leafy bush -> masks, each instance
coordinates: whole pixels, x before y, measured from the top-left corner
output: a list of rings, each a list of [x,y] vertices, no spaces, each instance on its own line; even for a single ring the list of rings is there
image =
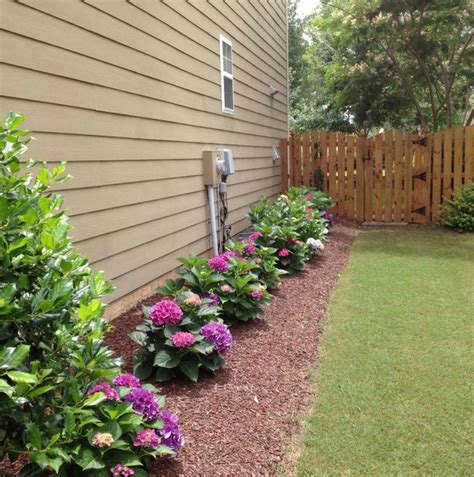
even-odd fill
[[[184,280],[178,281],[167,280],[167,284],[158,290],[175,296],[175,300],[161,300],[151,307],[143,307],[146,318],[145,322],[137,327],[135,332],[130,335],[132,339],[143,347],[147,352],[135,357],[135,374],[144,379],[149,377],[155,371],[154,378],[158,381],[167,381],[180,372],[193,381],[198,381],[199,371],[203,369],[215,373],[224,363],[223,355],[231,348],[232,338],[226,325],[222,324],[218,317],[221,308],[214,305],[210,299],[202,299],[191,291],[180,288],[184,285]]]
[[[313,207],[313,204],[324,208],[330,206],[331,202],[324,194],[317,191],[312,192],[305,188],[292,188],[287,195],[281,195],[272,203],[268,198],[264,198],[252,207],[248,216],[255,230],[262,235],[255,241],[256,245],[271,247],[277,249],[278,267],[284,269],[290,274],[304,269],[304,264],[316,250],[324,250],[323,242],[328,232],[328,220],[322,216],[327,213]]]
[[[453,194],[453,196],[451,200],[444,203],[441,209],[441,224],[445,226],[450,227],[463,232],[474,232],[474,184],[470,184],[464,186]]]
[[[228,251],[219,256],[208,259],[192,255],[188,258],[180,258],[181,265],[176,272],[184,279],[177,281],[173,287],[159,288],[157,291],[173,298],[176,294],[176,289],[182,286],[203,298],[208,298],[221,307],[223,320],[228,324],[232,324],[236,321],[247,321],[256,318],[262,311],[262,306],[269,303],[270,295],[265,285],[260,281],[255,273],[259,266],[238,256],[237,252]]]
[[[259,233],[253,233],[247,238],[245,242],[239,241],[230,241],[225,244],[226,251],[234,252],[243,257],[256,267],[253,271],[260,281],[265,284],[269,290],[277,288],[281,283],[281,276],[288,272],[282,270],[277,267],[278,260],[277,253],[277,249],[259,245],[255,242],[260,235]]]
[[[298,200],[303,200],[309,202],[310,207],[323,213],[333,206],[332,200],[330,198],[327,194],[321,191],[308,187],[292,187],[288,192],[288,198],[293,201]]]
[[[52,469],[61,475],[109,475],[111,462],[123,457],[123,464],[139,468],[149,455],[168,453],[161,448],[151,453],[131,445],[131,437],[139,427],[149,425],[134,413],[129,425],[121,417],[131,413],[129,405],[123,404],[120,415],[108,410],[112,404],[103,402],[103,396],[88,396],[87,392],[95,382],[110,379],[117,375],[119,362],[103,344],[103,336],[108,327],[103,317],[104,307],[99,298],[113,290],[102,274],[91,274],[87,260],[77,253],[69,237],[70,226],[62,208],[62,197],[49,191],[49,187],[66,179],[64,163],[50,170],[46,165],[32,162],[20,165],[20,157],[27,151],[28,131],[18,129],[24,118],[17,114],[9,114],[0,133],[0,413],[0,449],[12,460],[23,454],[31,460],[23,475],[39,475],[42,469]],[[92,447],[87,437],[92,430],[117,428],[121,429],[123,443],[104,452]],[[163,429],[162,421],[156,421],[157,428]]]

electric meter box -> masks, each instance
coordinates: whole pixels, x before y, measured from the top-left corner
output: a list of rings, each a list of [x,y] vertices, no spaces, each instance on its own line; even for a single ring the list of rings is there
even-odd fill
[[[219,172],[223,175],[227,176],[231,175],[235,173],[235,169],[232,150],[230,149],[218,149],[219,157]]]
[[[204,185],[210,185],[214,186],[219,183],[218,162],[218,154],[216,150],[203,150],[203,165]]]

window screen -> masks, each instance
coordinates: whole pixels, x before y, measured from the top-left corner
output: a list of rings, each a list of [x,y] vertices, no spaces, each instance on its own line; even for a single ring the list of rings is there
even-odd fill
[[[232,43],[221,35],[220,38],[220,59],[221,83],[222,111],[228,113],[234,113],[234,86],[232,53]]]

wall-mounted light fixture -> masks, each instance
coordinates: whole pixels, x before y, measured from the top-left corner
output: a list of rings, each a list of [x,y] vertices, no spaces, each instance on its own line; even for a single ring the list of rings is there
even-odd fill
[[[271,85],[270,86],[270,91],[269,95],[272,97],[274,97],[278,92],[278,90],[274,87]]]

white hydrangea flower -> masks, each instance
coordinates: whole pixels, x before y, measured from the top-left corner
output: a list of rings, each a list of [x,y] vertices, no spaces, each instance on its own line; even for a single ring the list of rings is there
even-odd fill
[[[318,239],[315,239],[310,237],[309,239],[308,237],[307,243],[311,248],[315,250],[319,250],[323,251],[325,247],[322,241]]]

